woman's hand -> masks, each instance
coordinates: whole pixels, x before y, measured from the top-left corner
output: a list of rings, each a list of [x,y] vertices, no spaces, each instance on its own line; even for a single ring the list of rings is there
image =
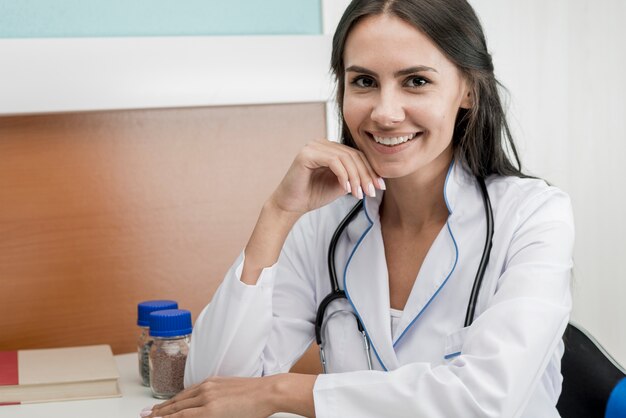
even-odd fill
[[[270,199],[275,206],[286,212],[302,214],[326,205],[346,193],[351,193],[358,198],[362,198],[364,194],[375,196],[375,189],[384,189],[384,182],[374,171],[362,152],[341,144],[323,139],[310,142],[299,152],[282,181]]]
[[[214,377],[206,380],[181,392],[171,399],[163,403],[154,406],[149,415],[147,410],[140,415],[147,417],[180,418],[194,417],[203,418],[239,417],[265,418],[274,413],[267,381],[262,378],[236,378]]]
[[[313,387],[317,376],[288,373],[270,376],[253,378],[213,377],[206,380],[181,392],[171,399],[163,403],[156,405],[141,412],[140,417],[185,418],[215,418],[232,417],[265,418],[277,412],[289,412],[314,418]]]
[[[343,194],[351,193],[358,198],[363,198],[364,193],[373,196],[376,188],[384,190],[384,182],[374,171],[362,152],[344,145],[326,140],[316,140],[306,145],[297,155],[287,173],[275,191],[265,204],[246,247],[244,265],[241,275],[241,281],[246,284],[255,285],[263,268],[273,265],[277,260],[289,232],[297,220],[304,214],[332,202]]]

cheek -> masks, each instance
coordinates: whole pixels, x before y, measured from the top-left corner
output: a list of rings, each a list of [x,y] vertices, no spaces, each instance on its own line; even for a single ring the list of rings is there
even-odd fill
[[[427,130],[434,133],[447,133],[453,131],[454,123],[458,109],[451,107],[449,102],[441,100],[442,101],[430,101],[426,104],[414,107],[412,113],[417,116],[421,126]]]
[[[359,100],[355,98],[348,97],[344,97],[343,108],[343,115],[347,125],[350,129],[350,131],[354,134],[359,125],[368,118],[370,114],[369,109],[367,103],[363,100]]]

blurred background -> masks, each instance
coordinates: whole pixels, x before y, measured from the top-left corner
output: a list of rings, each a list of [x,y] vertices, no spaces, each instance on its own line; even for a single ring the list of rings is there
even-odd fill
[[[332,84],[328,70],[331,35],[348,2],[341,0],[188,0],[184,4],[167,1],[0,0],[0,330],[0,350],[85,344],[110,343],[117,354],[134,350],[136,302],[153,298],[173,298],[197,316],[244,245],[261,206],[303,144],[318,137],[338,138]],[[625,29],[626,3],[620,0],[470,0],[482,20],[499,79],[507,89],[510,120],[526,172],[545,178],[570,194],[574,205],[577,231],[574,274],[574,320],[590,331],[621,364],[626,364],[626,332],[622,322],[626,315],[626,269],[621,258],[626,256],[626,195],[620,181],[625,177],[620,162],[626,153],[626,82],[621,73],[626,66]]]

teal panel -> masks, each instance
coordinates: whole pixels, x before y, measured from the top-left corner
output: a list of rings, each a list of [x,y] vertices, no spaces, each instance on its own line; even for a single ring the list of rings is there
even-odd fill
[[[322,34],[320,0],[0,0],[0,38],[92,37],[142,36],[246,35]]]

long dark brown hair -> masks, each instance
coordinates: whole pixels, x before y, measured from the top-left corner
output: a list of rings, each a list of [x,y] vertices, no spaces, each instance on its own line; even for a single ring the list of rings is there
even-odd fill
[[[474,175],[484,177],[493,174],[527,177],[521,171],[521,164],[506,118],[498,88],[502,87],[495,77],[493,65],[479,19],[467,0],[353,0],[346,9],[339,23],[333,38],[331,61],[331,67],[337,81],[337,99],[342,126],[342,142],[349,146],[356,147],[343,117],[343,99],[345,88],[345,71],[343,58],[346,39],[356,23],[367,16],[386,14],[395,16],[407,22],[428,36],[447,56],[469,80],[473,102],[471,109],[460,109],[457,115],[452,142],[456,158],[463,162]],[[507,155],[505,147],[512,153],[516,164],[512,163]]]

